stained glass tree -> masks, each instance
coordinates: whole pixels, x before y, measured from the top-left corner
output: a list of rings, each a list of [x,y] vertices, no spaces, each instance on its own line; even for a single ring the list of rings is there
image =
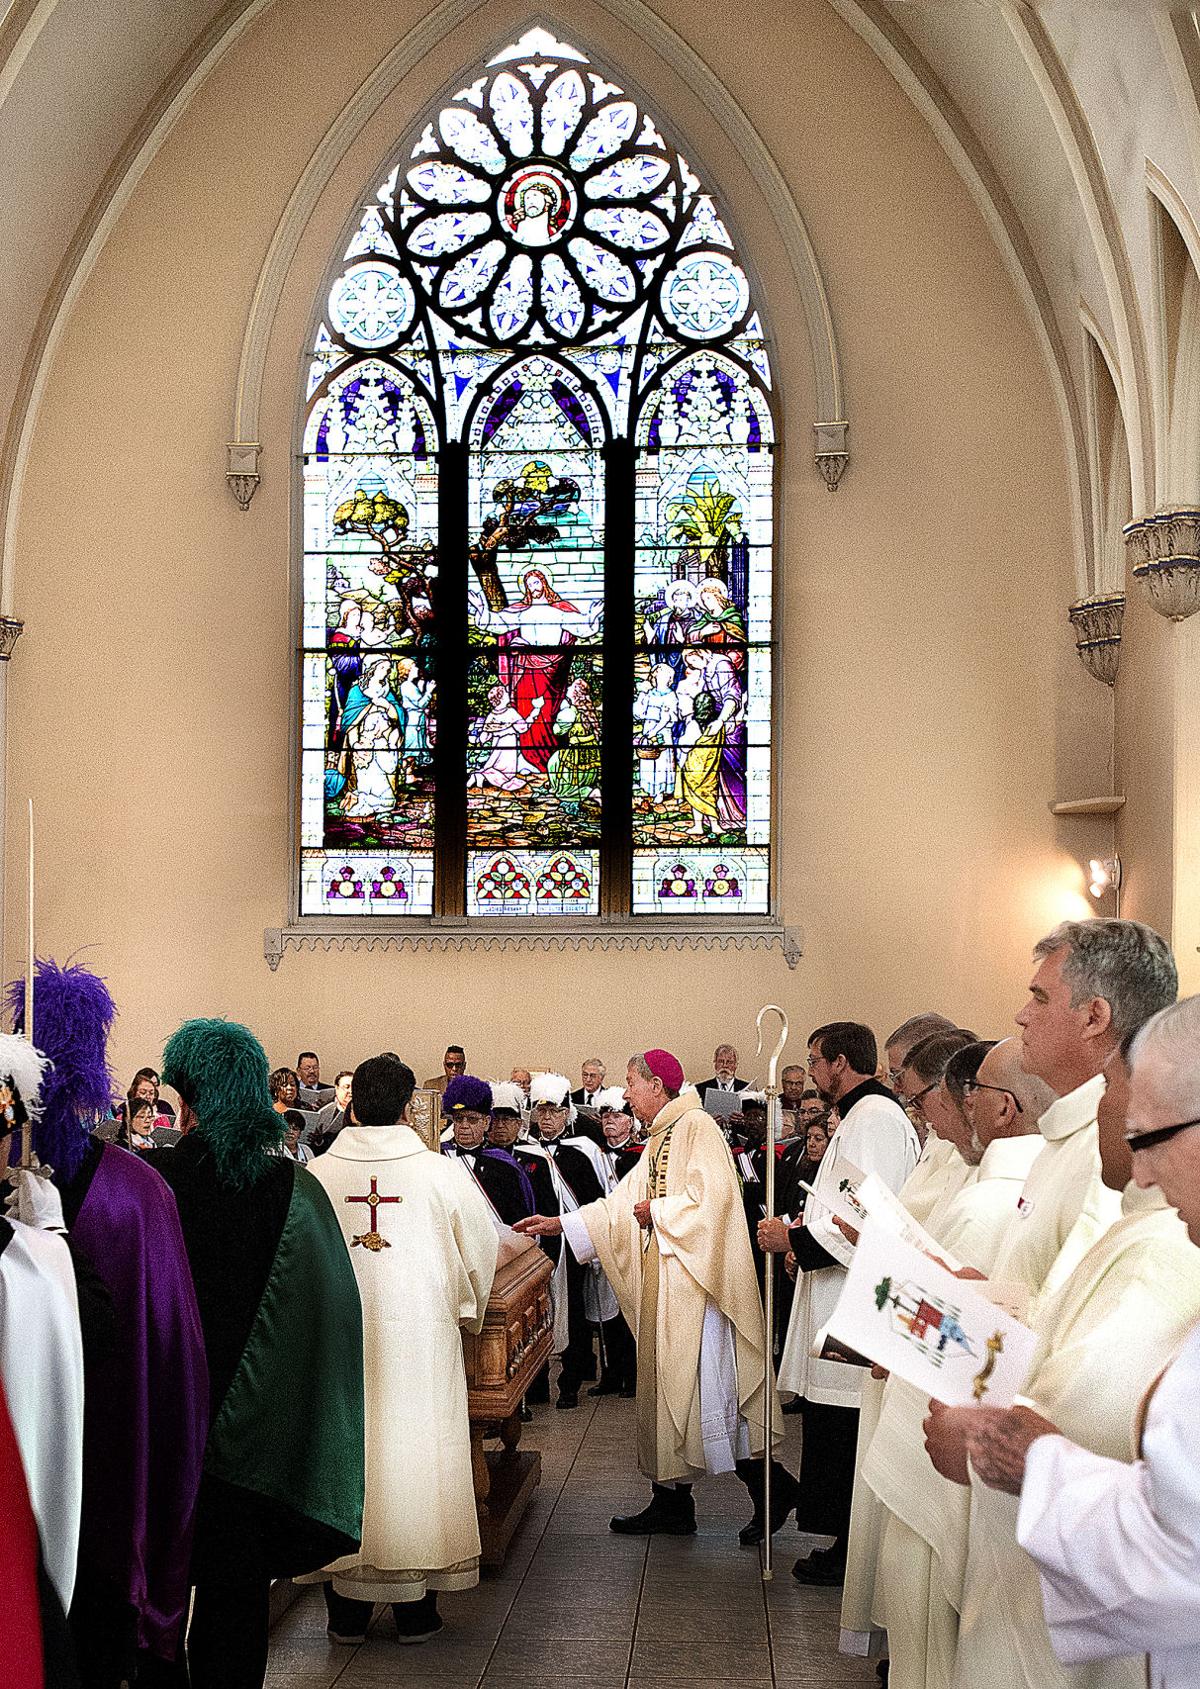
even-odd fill
[[[519,916],[762,914],[769,906],[773,438],[769,360],[750,285],[716,204],[650,115],[575,49],[533,29],[437,111],[364,209],[358,230],[332,280],[310,363],[304,454],[305,530],[300,913]]]

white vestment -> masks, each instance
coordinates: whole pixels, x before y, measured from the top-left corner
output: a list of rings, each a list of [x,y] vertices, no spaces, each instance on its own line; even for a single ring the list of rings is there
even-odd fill
[[[1060,1436],[1038,1439],[1028,1452],[1019,1510],[1017,1539],[1038,1565],[1045,1616],[1056,1656],[1068,1665],[1149,1651],[1148,1689],[1193,1689],[1200,1680],[1200,1451],[1195,1434],[1197,1397],[1200,1393],[1200,1326],[1196,1326],[1149,1398],[1139,1460],[1131,1464],[1086,1450]]]
[[[837,1181],[839,1163],[846,1161],[864,1173],[874,1173],[889,1190],[898,1193],[916,1164],[919,1146],[915,1130],[895,1099],[870,1092],[852,1104],[833,1135],[818,1168],[803,1218],[804,1229],[839,1263],[799,1274],[778,1380],[780,1389],[825,1405],[858,1408],[864,1368],[840,1362],[812,1358],[810,1353],[819,1330],[829,1322],[845,1280],[845,1265],[852,1257],[852,1247],[833,1224],[830,1212],[818,1199],[823,1191],[832,1193]]]
[[[1069,1439],[1096,1454],[1118,1460],[1132,1456],[1137,1409],[1147,1390],[1200,1315],[1200,1253],[1189,1243],[1184,1227],[1157,1190],[1140,1191],[1131,1183],[1124,1195],[1125,1217],[1096,1243],[1055,1297],[1041,1300],[1034,1325],[1040,1339],[1023,1396]],[[1128,1656],[1074,1669],[1057,1663],[1044,1619],[1036,1565],[1017,1544],[1018,1500],[985,1486],[973,1474],[969,1554],[961,1613],[956,1689],[1143,1689],[1145,1660]]]
[[[878,1426],[863,1466],[863,1478],[889,1514],[882,1530],[878,1584],[882,1599],[876,1616],[887,1625],[893,1689],[947,1689],[953,1672],[970,1517],[970,1491],[937,1475],[925,1454],[922,1424],[928,1410],[928,1396],[894,1377],[887,1383]],[[1043,1148],[1039,1133],[995,1140],[985,1152],[978,1169],[950,1201],[933,1209],[927,1228],[962,1263],[987,1274],[1016,1220],[1018,1200],[1032,1164]]]
[[[481,1330],[496,1267],[498,1240],[490,1206],[474,1183],[446,1158],[429,1152],[409,1126],[346,1127],[310,1169],[330,1198],[354,1264],[363,1308],[365,1405],[365,1492],[361,1548],[327,1567],[338,1593],[355,1599],[390,1602],[419,1600],[429,1590],[466,1589],[478,1582],[480,1542],[473,1486],[462,1331]]]
[[[0,1370],[47,1570],[65,1611],[70,1607],[76,1572],[82,1496],[84,1377],[74,1266],[63,1238],[16,1221],[0,1220],[12,1232],[0,1256]]]
[[[882,1623],[877,1617],[876,1583],[880,1545],[886,1516],[884,1507],[863,1477],[863,1466],[878,1424],[883,1402],[884,1382],[865,1376],[862,1383],[851,1516],[841,1614],[840,1653],[863,1656],[875,1651]],[[937,1238],[940,1216],[957,1194],[977,1176],[977,1168],[967,1165],[955,1145],[930,1132],[919,1160],[897,1195],[910,1214]]]
[[[1046,1145],[1031,1169],[1018,1206],[1018,1220],[994,1264],[993,1275],[1000,1282],[1014,1281],[1027,1287],[1034,1298],[1054,1295],[1100,1235],[1121,1216],[1120,1196],[1102,1185],[1096,1119],[1105,1084],[1101,1074],[1056,1100],[1037,1122]]]
[[[925,1225],[929,1214],[942,1195],[948,1179],[957,1182],[959,1169],[966,1166],[954,1143],[940,1137],[930,1128],[917,1163],[897,1195],[907,1210],[920,1224]]]

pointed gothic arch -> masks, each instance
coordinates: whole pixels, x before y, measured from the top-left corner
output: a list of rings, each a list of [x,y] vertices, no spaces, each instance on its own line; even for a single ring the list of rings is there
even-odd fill
[[[331,270],[306,380],[298,887],[294,915],[469,923],[762,917],[771,914],[771,774],[773,451],[770,355],[754,290],[722,212],[649,111],[579,49],[535,28],[501,51],[423,119],[362,211],[355,234]]]

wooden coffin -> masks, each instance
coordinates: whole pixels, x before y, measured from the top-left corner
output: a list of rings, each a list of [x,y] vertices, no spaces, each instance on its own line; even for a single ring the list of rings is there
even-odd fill
[[[499,1568],[541,1476],[541,1453],[520,1449],[520,1404],[529,1384],[550,1357],[553,1340],[553,1320],[550,1297],[551,1261],[540,1248],[531,1248],[498,1268],[481,1334],[463,1336],[471,1430],[473,1475],[484,1567]],[[502,1448],[484,1452],[484,1438],[500,1434]]]
[[[504,1421],[517,1412],[529,1383],[549,1358],[554,1337],[550,1290],[553,1263],[541,1249],[534,1247],[498,1268],[480,1335],[463,1335],[470,1419]]]

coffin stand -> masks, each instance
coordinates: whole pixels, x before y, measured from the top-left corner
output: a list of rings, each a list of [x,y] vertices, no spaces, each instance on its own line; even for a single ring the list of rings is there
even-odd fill
[[[541,1453],[519,1449],[522,1428],[519,1413],[523,1395],[552,1353],[553,1323],[550,1292],[553,1264],[542,1250],[534,1246],[498,1268],[481,1334],[463,1336],[468,1393],[473,1473],[484,1567],[501,1567],[511,1540],[541,1479]],[[501,1449],[484,1451],[484,1437],[500,1435]]]

